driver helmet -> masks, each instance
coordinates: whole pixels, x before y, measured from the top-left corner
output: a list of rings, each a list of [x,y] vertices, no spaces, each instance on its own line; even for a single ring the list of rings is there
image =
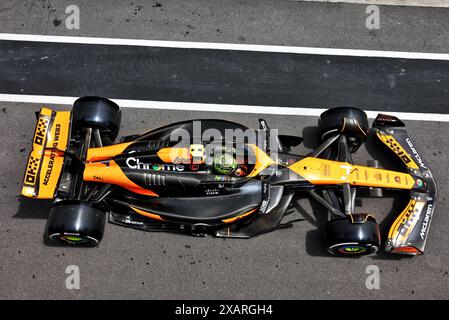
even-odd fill
[[[213,161],[213,170],[219,174],[228,175],[232,174],[238,169],[238,165],[237,161],[232,154],[227,153],[221,154],[214,156]]]

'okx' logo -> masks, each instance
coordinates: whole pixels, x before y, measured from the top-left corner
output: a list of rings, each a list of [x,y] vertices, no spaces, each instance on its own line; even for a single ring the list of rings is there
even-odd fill
[[[49,121],[49,120],[42,117],[40,117],[38,122],[34,139],[34,143],[35,143],[42,146],[44,143],[45,137],[45,133],[47,129]]]

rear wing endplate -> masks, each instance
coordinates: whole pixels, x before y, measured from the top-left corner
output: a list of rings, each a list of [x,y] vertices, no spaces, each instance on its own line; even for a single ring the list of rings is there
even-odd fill
[[[47,108],[42,108],[37,116],[37,122],[35,132],[33,139],[33,147],[28,159],[27,166],[24,177],[22,190],[21,194],[26,197],[44,199],[52,199],[59,182],[60,175],[64,164],[64,153],[67,149],[70,131],[71,111],[63,111],[57,112]]]

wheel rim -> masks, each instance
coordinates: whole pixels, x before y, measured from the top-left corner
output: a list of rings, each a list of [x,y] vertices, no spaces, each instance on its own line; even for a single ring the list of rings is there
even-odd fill
[[[71,234],[57,233],[59,234],[54,234],[49,236],[50,239],[54,241],[66,244],[75,245],[94,245],[98,243],[99,241],[93,237],[80,235],[78,234]]]
[[[65,239],[69,241],[77,242],[81,242],[83,239],[83,238],[75,236],[62,236],[63,240]]]
[[[343,255],[362,255],[371,253],[376,251],[375,249],[373,252],[374,247],[367,245],[356,243],[339,243],[328,248],[331,253]]]
[[[346,245],[337,249],[339,253],[346,254],[362,254],[367,252],[367,248],[359,245]]]

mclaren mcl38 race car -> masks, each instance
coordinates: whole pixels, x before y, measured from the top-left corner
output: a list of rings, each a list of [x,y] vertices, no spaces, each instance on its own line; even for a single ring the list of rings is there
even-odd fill
[[[343,107],[330,109],[321,114],[318,125],[321,131],[321,145],[307,156],[293,155],[290,150],[303,142],[301,137],[276,134],[263,119],[259,119],[259,129],[253,130],[234,122],[212,119],[183,121],[138,134],[123,137],[117,141],[121,120],[121,110],[117,104],[107,99],[98,97],[82,97],[75,102],[71,111],[54,111],[45,107],[37,114],[37,123],[23,183],[22,195],[34,199],[52,199],[45,235],[49,240],[76,246],[96,246],[102,238],[106,221],[121,225],[148,231],[175,231],[195,235],[211,235],[230,238],[248,238],[278,229],[294,194],[300,192],[307,193],[321,205],[328,218],[323,230],[324,245],[329,253],[354,256],[375,253],[382,245],[385,252],[415,255],[423,253],[436,202],[436,185],[428,166],[407,132],[404,123],[394,116],[379,114],[370,128],[366,113],[358,108]],[[356,192],[365,189],[373,196],[381,197],[384,189],[401,191],[408,195],[405,208],[394,218],[388,233],[382,240],[377,222],[371,214],[355,212]],[[373,159],[365,166],[353,163],[352,156],[365,141],[369,133],[375,135],[391,153],[391,157],[401,161],[403,171],[386,170],[379,167],[379,162]],[[248,132],[254,132],[256,137],[249,137]],[[242,141],[237,132],[245,136]]]

